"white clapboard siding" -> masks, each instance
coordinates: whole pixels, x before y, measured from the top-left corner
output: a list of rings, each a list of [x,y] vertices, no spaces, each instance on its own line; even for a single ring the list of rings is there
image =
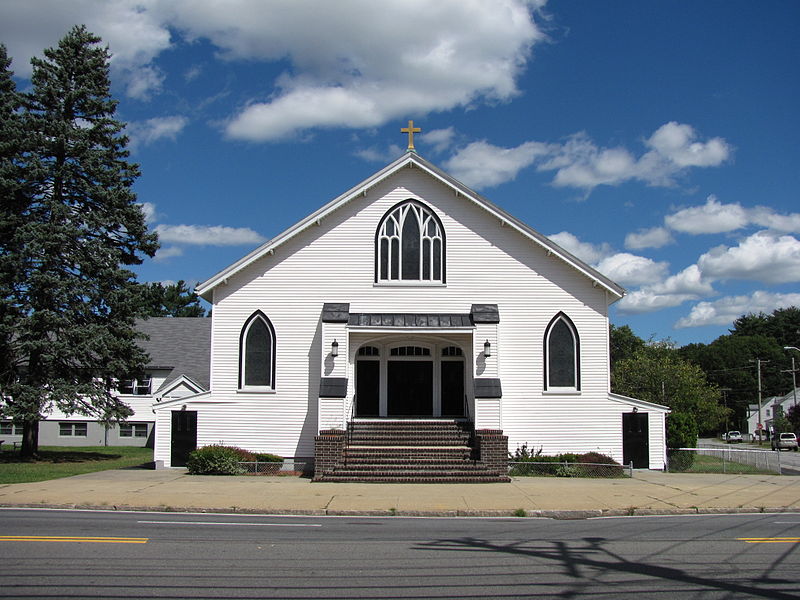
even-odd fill
[[[404,169],[278,248],[236,274],[214,290],[212,374],[212,395],[225,397],[230,403],[203,406],[198,425],[198,443],[229,443],[288,456],[313,456],[313,436],[327,424],[317,422],[320,413],[328,424],[340,420],[341,401],[326,401],[320,409],[317,396],[323,351],[320,312],[324,302],[349,302],[351,312],[469,312],[472,303],[498,303],[501,321],[491,357],[502,379],[503,398],[496,418],[515,442],[547,435],[548,423],[563,417],[572,428],[577,417],[565,418],[574,409],[590,419],[607,419],[599,428],[607,428],[612,412],[605,405],[608,388],[606,297],[604,289],[592,286],[591,280],[498,220],[418,169]],[[378,222],[393,205],[410,198],[421,200],[440,216],[446,235],[446,286],[383,286],[374,284],[374,239]],[[567,312],[581,335],[582,395],[564,398],[543,395],[542,340],[547,323],[560,311]],[[254,310],[261,310],[272,322],[277,338],[276,388],[274,393],[247,393],[238,391],[239,346],[242,327]],[[343,347],[337,361],[348,360]]]
[[[350,312],[468,313],[472,304],[498,304],[500,324],[479,326],[477,332],[444,332],[429,338],[440,344],[448,340],[464,349],[468,375],[501,378],[503,399],[471,399],[480,426],[504,429],[511,450],[524,443],[551,452],[596,450],[622,460],[622,416],[631,406],[609,398],[608,291],[580,270],[422,170],[402,168],[385,179],[243,268],[233,271],[213,289],[211,392],[187,401],[187,409],[198,411],[198,445],[223,443],[289,457],[313,457],[315,435],[321,429],[341,425],[352,401],[355,350],[378,334],[351,329],[339,340],[343,327],[323,327],[320,318],[324,302],[350,303]],[[395,204],[409,199],[420,200],[440,217],[446,237],[446,285],[375,285],[375,235],[380,220]],[[274,392],[264,393],[238,391],[239,347],[243,324],[258,309],[269,318],[275,330],[277,360]],[[560,311],[568,315],[580,336],[581,391],[570,394],[544,392],[544,334],[549,323]],[[318,399],[320,373],[349,377],[348,399]],[[169,465],[169,406],[158,409],[156,458]],[[663,410],[651,422],[651,456],[664,454],[657,427],[663,428]],[[340,344],[334,365],[322,364],[334,336]],[[485,360],[480,355],[485,338],[492,342],[492,356]]]

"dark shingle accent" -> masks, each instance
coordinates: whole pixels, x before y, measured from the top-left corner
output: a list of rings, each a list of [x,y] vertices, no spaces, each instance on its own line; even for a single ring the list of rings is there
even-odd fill
[[[497,378],[473,378],[474,392],[474,396],[477,398],[502,398],[501,381]]]
[[[194,318],[184,317],[156,317],[137,321],[136,328],[150,339],[139,340],[139,344],[149,355],[148,368],[153,369],[158,368],[162,369],[171,368],[171,372],[161,387],[164,388],[184,374],[206,390],[210,387],[211,318],[198,317]]]
[[[324,303],[322,311],[322,322],[339,323],[347,323],[349,316],[349,303]]]
[[[472,321],[475,323],[500,323],[498,304],[472,304],[471,311]]]
[[[350,313],[348,323],[352,326],[391,327],[447,328],[472,327],[472,319],[470,314],[441,314],[375,313]]]
[[[347,394],[348,379],[346,378],[323,377],[320,381],[319,397],[336,398],[344,398]]]

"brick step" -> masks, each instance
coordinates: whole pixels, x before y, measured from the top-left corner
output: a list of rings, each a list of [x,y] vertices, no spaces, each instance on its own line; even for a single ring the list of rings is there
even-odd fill
[[[377,462],[373,463],[358,463],[349,462],[334,469],[335,474],[346,472],[373,473],[382,473],[393,474],[410,472],[419,473],[441,474],[486,473],[485,467],[470,462],[454,463],[422,464],[414,462],[394,463]]]
[[[343,456],[348,457],[361,456],[361,457],[414,458],[463,459],[471,457],[471,449],[467,446],[387,446],[383,447],[369,446],[351,446],[343,450]]]
[[[352,446],[424,446],[433,447],[442,446],[446,447],[451,446],[467,446],[470,440],[458,437],[444,438],[440,437],[432,438],[419,437],[381,436],[355,436],[347,442]]]
[[[472,428],[458,426],[453,424],[449,425],[434,425],[413,427],[409,425],[383,424],[369,424],[355,425],[351,423],[349,429],[354,432],[369,431],[386,431],[407,433],[408,432],[457,432],[470,433]]]
[[[439,474],[434,476],[422,475],[396,474],[398,475],[383,475],[379,474],[374,476],[327,474],[320,479],[327,482],[356,483],[458,483],[491,483],[510,482],[510,478],[506,476],[489,474],[485,475],[476,475],[450,476]]]

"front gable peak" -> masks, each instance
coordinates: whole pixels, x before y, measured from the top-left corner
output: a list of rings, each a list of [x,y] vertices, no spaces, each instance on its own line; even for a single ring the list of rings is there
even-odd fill
[[[197,286],[196,293],[211,302],[213,289],[264,256],[271,254],[279,247],[311,227],[319,224],[329,215],[343,207],[356,198],[364,196],[373,188],[404,169],[418,169],[443,185],[451,189],[455,195],[477,205],[499,221],[501,225],[511,227],[552,256],[565,262],[584,276],[592,280],[593,285],[604,288],[609,294],[609,303],[614,302],[624,296],[624,289],[538,232],[531,228],[420,156],[411,147],[405,154],[328,203],[296,224],[255,249],[238,261]],[[413,133],[409,132],[409,143],[413,145]],[[413,124],[409,122],[409,129],[414,129]]]

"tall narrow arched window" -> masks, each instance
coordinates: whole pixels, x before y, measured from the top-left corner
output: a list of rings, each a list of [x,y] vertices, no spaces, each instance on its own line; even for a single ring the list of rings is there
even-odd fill
[[[261,312],[257,310],[247,321],[242,329],[240,337],[240,361],[239,388],[266,391],[275,390],[275,334],[273,326],[267,317]]]
[[[545,363],[545,390],[580,390],[580,350],[579,337],[575,326],[566,314],[561,312],[553,318],[548,326],[545,335],[544,345]]]
[[[375,250],[375,282],[415,281],[445,283],[445,241],[444,230],[438,217],[427,207],[417,201],[409,200],[397,205],[388,211],[381,220],[376,233]]]

